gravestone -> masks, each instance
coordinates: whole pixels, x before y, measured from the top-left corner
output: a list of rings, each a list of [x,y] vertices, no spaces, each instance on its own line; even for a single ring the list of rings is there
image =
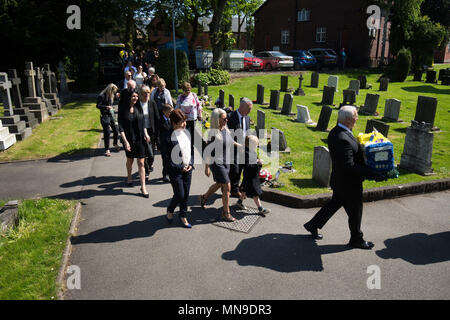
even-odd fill
[[[388,122],[402,122],[399,118],[400,109],[401,105],[401,101],[396,99],[387,99],[385,104],[385,108],[384,115],[382,119],[383,121]]]
[[[411,122],[411,126],[406,129],[406,134],[404,147],[399,166],[409,171],[423,175],[429,175],[433,173],[432,163],[431,159],[432,153],[434,135],[430,131],[432,126],[426,123],[422,123],[412,120]]]
[[[442,78],[441,86],[442,85],[444,85],[449,86],[450,84],[450,75],[444,75]]]
[[[11,133],[15,135],[17,141],[21,141],[25,139],[32,134],[32,128],[27,128],[25,121],[21,120],[19,115],[15,115],[13,111],[11,95],[10,94],[10,90],[12,87],[11,81],[8,80],[8,75],[2,72],[0,75],[0,90],[5,112],[4,111],[5,116],[0,117],[3,126],[9,129],[8,133]]]
[[[304,90],[302,88],[302,83],[304,79],[302,74],[300,74],[299,79],[299,86],[294,93],[295,96],[305,96]]]
[[[380,79],[380,86],[379,91],[388,91],[389,82],[389,78],[384,77]]]
[[[280,91],[276,90],[271,90],[270,103],[270,109],[277,110],[279,109],[279,105]]]
[[[292,110],[293,99],[293,95],[286,93],[284,96],[282,109],[281,112],[282,115],[286,115],[290,116],[295,114],[291,112]]]
[[[6,150],[7,149],[16,143],[16,137],[15,135],[10,133],[8,127],[3,127],[2,120],[0,120],[0,151]]]
[[[356,102],[356,93],[354,90],[350,89],[346,89],[344,90],[343,91],[343,101],[340,105],[340,107],[344,106],[345,105],[349,105],[354,106]]]
[[[382,121],[374,119],[368,119],[366,125],[365,133],[370,133],[372,132],[374,128],[379,132],[385,137],[386,137],[387,139],[390,126]]]
[[[224,90],[220,89],[219,92],[219,108],[220,108],[224,109],[225,107],[225,94]]]
[[[426,83],[431,83],[436,84],[437,82],[436,78],[437,74],[438,73],[434,70],[427,70],[426,73]]]
[[[311,119],[308,107],[300,105],[297,105],[297,117],[296,121],[302,123],[304,123],[309,125],[313,125],[315,124]]]
[[[314,88],[318,88],[319,80],[319,73],[317,72],[312,72],[311,77],[311,84],[310,86]]]
[[[328,106],[334,105],[334,99],[335,89],[334,87],[324,86],[323,95],[321,104],[324,105],[330,105]]]
[[[207,97],[208,95],[208,84],[205,84],[204,87],[204,93]]]
[[[229,106],[233,109],[231,110],[235,110],[235,100],[233,95],[231,94],[229,94]]]
[[[444,76],[450,76],[450,70],[448,67],[447,69],[443,69],[439,70],[438,80],[441,81],[442,81]]]
[[[330,185],[331,171],[332,167],[332,163],[328,148],[321,146],[314,147],[313,166],[313,170],[312,179],[317,182],[320,186],[325,187],[329,187]]]
[[[349,87],[348,89],[350,90],[354,90],[357,96],[358,95],[359,95],[360,84],[359,80],[350,80]]]
[[[332,112],[332,108],[328,106],[323,106],[321,110],[316,128],[316,130],[321,131],[327,131],[329,122]]]
[[[358,77],[358,79],[360,82],[360,89],[371,89],[372,87],[372,86],[367,84],[367,77],[364,75],[362,75]]]
[[[21,79],[17,77],[17,73],[15,69],[11,69],[8,71],[8,75],[11,81],[12,85],[12,93],[11,91],[12,101],[14,106],[13,110],[13,114],[9,114],[9,110],[5,110],[5,116],[11,116],[14,114],[20,116],[20,120],[25,121],[26,127],[31,128],[35,128],[39,124],[38,119],[35,118],[34,114],[31,113],[28,108],[24,107],[22,101],[20,89]]]
[[[48,112],[44,102],[42,101],[41,97],[37,97],[36,90],[34,79],[36,72],[33,68],[33,62],[26,62],[26,67],[24,73],[27,78],[28,88],[28,96],[24,100],[23,106],[29,109],[32,114],[38,119],[39,123],[41,123],[49,118]]]
[[[280,91],[283,92],[288,92],[292,91],[288,88],[288,81],[289,77],[285,75],[282,75],[281,78],[281,86]]]
[[[433,132],[439,130],[439,128],[435,127],[434,128],[434,124],[438,101],[437,98],[421,96],[419,96],[418,99],[415,116],[414,120],[418,122],[423,122],[431,124]]]
[[[58,65],[58,69],[60,81],[60,87],[59,94],[60,98],[64,101],[70,98],[71,94],[71,93],[69,90],[66,77],[64,66],[62,61],[60,61]]]
[[[377,94],[372,94],[368,93],[366,96],[364,105],[360,107],[359,114],[366,115],[371,115],[376,116],[378,115],[377,108],[380,96]]]
[[[288,148],[287,141],[285,137],[284,132],[276,128],[272,127],[271,134],[271,152],[276,151],[284,152],[289,153],[290,149]]]
[[[45,93],[43,94],[42,98],[49,99],[52,106],[58,110],[61,108],[61,105],[57,92],[56,78],[55,73],[50,70],[50,66],[49,64],[45,64],[42,72],[44,80],[44,84],[43,88]]]
[[[197,91],[198,91],[197,95],[201,97],[202,95],[203,97],[203,90],[202,83],[199,81],[198,80],[197,87]]]
[[[339,78],[338,76],[329,76],[328,81],[328,85],[329,87],[333,87],[335,91],[335,92],[339,92],[338,88]]]
[[[422,80],[423,72],[424,71],[419,69],[414,72],[414,76],[413,81],[416,81],[421,82]]]
[[[260,137],[260,139],[265,137],[264,131],[265,129],[265,112],[264,112],[261,110],[257,110],[257,119],[256,132],[259,139]],[[261,133],[260,130],[263,130]]]
[[[257,96],[256,103],[259,104],[263,105],[267,105],[268,104],[264,102],[264,86],[259,84],[257,86]]]
[[[55,99],[53,101],[55,104],[54,106],[51,99],[47,99],[45,95],[44,84],[44,79],[42,74],[40,68],[36,67],[35,70],[35,75],[36,93],[38,97],[40,97],[43,102],[44,102],[48,112],[50,116],[51,116],[55,115],[58,111],[58,107],[56,104],[57,103]]]

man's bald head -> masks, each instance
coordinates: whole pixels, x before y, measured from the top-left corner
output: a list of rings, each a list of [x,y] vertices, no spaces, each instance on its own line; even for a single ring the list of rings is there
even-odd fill
[[[129,80],[127,83],[127,88],[130,89],[135,89],[136,87],[136,82],[133,80]]]

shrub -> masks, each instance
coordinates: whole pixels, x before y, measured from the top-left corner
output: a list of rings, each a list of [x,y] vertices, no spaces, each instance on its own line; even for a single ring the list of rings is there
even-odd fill
[[[157,59],[155,69],[160,78],[164,78],[168,89],[175,89],[174,80],[174,65],[173,48],[159,49],[159,58]],[[177,66],[178,86],[180,87],[183,82],[189,81],[189,65],[187,56],[185,52],[180,50],[176,50]]]
[[[200,73],[196,74],[193,78],[193,85],[197,85],[199,81],[203,84],[214,85],[225,85],[229,83],[230,81],[230,75],[228,71],[224,70],[215,69],[211,69],[206,73]]]
[[[411,53],[409,49],[402,48],[398,53],[396,58],[388,70],[387,75],[391,81],[396,82],[404,82],[406,79],[411,69],[412,57]]]

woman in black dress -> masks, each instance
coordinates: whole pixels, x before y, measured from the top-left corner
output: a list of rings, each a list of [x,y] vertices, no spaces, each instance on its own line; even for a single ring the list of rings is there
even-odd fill
[[[116,150],[119,151],[118,140],[118,130],[115,123],[114,115],[114,111],[112,106],[115,98],[115,96],[118,91],[118,88],[115,84],[111,83],[99,94],[96,107],[100,110],[101,114],[100,119],[103,130],[104,135],[105,155],[107,157],[111,156],[110,151],[110,127],[113,132],[113,144]]]
[[[237,203],[237,207],[243,210],[247,209],[243,202],[246,197],[252,198],[257,206],[260,215],[264,216],[269,213],[270,213],[270,209],[262,207],[259,197],[263,194],[259,176],[260,170],[262,166],[262,162],[257,156],[257,147],[259,143],[258,137],[251,135],[245,137],[245,162],[243,170],[243,179],[242,183],[240,187],[241,196]]]
[[[132,186],[132,179],[131,175],[134,158],[138,159],[137,160],[141,186],[141,193],[144,197],[149,198],[149,195],[146,189],[144,162],[146,154],[146,148],[150,140],[147,130],[144,125],[144,115],[140,103],[138,103],[139,98],[137,91],[132,91],[128,108],[124,108],[119,114],[118,120],[119,124],[119,129],[123,142],[127,159],[126,165],[128,177],[127,181],[129,186]]]
[[[211,128],[207,146],[205,149],[206,158],[205,173],[209,178],[211,171],[215,182],[205,194],[200,196],[200,204],[203,209],[206,205],[207,199],[219,189],[221,188],[222,192],[222,197],[223,209],[221,218],[232,223],[235,219],[230,213],[229,203],[231,186],[230,185],[229,173],[231,158],[231,148],[234,144],[238,145],[232,138],[227,126],[227,114],[223,109],[215,108],[211,115]],[[208,153],[212,154],[209,158]]]

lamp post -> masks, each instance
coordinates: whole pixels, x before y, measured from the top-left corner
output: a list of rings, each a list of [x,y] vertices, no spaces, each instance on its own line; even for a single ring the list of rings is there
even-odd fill
[[[174,66],[175,74],[174,76],[176,93],[178,96],[178,83],[177,68],[176,49],[175,30],[175,12],[174,7],[173,5],[163,4],[162,6],[164,7],[172,10],[172,21],[173,41],[174,61]]]

